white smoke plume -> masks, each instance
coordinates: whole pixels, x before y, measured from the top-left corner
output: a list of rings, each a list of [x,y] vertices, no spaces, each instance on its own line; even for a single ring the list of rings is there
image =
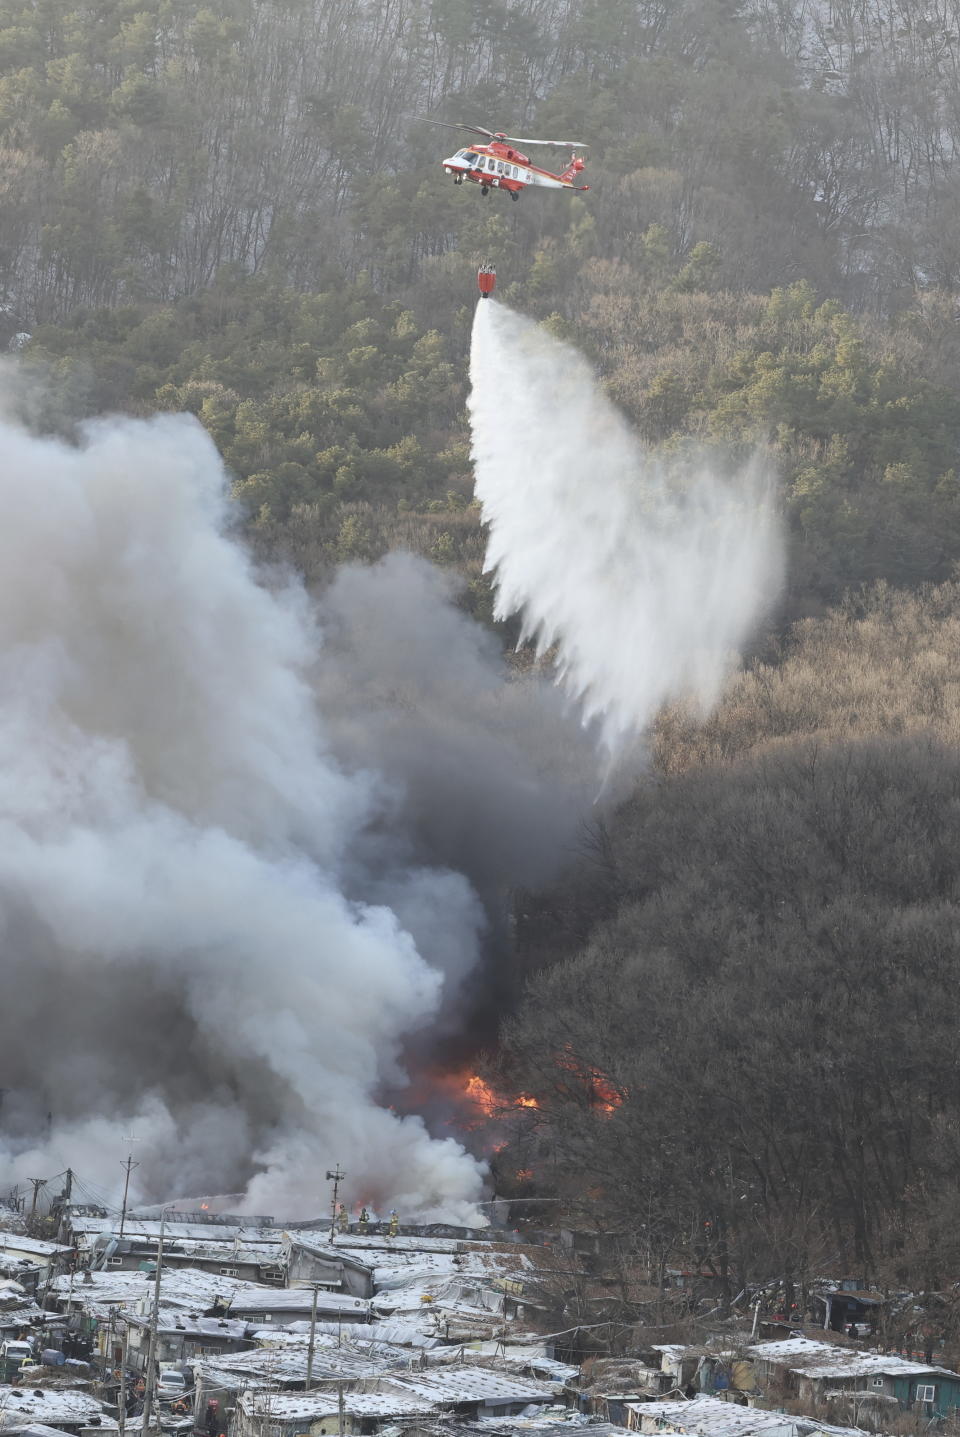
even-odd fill
[[[248,1204],[256,1211],[317,1213],[327,1204],[324,1170],[339,1160],[348,1168],[347,1196],[423,1215],[470,1216],[482,1189],[482,1170],[456,1141],[433,1141],[418,1117],[400,1118],[375,1102],[378,1089],[398,1082],[401,1044],[431,1021],[442,1000],[443,973],[427,962],[397,914],[406,904],[429,942],[431,925],[457,934],[461,970],[476,958],[485,915],[468,880],[447,868],[383,866],[382,879],[397,905],[357,898],[354,848],[393,800],[374,773],[346,773],[329,753],[310,680],[319,641],[302,592],[269,593],[257,583],[242,550],[225,536],[224,475],[213,444],[190,418],[92,424],[76,448],[0,423],[0,940],[3,956],[0,1020],[0,1178],[12,1182],[72,1165],[89,1179],[114,1186],[124,1133],[137,1133],[140,1190],[146,1196],[248,1188]]]
[[[490,299],[478,302],[472,342],[470,407],[476,487],[489,533],[486,567],[495,573],[498,618],[521,614],[524,638],[533,639],[540,654],[554,648],[557,671],[587,720],[597,720],[610,754],[646,729],[664,702],[686,698],[706,711],[713,705],[750,631],[778,593],[783,574],[783,550],[772,486],[759,463],[733,481],[720,479],[706,461],[678,476],[649,454],[603,394],[584,358],[537,325]]]

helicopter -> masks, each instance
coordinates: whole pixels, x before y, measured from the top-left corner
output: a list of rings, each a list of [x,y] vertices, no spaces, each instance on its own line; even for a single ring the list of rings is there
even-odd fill
[[[505,189],[516,202],[524,189],[530,186],[582,191],[588,190],[590,186],[574,183],[584,167],[584,161],[576,154],[576,150],[590,147],[581,142],[523,139],[475,126],[428,120],[432,124],[465,131],[483,137],[481,142],[460,150],[442,161],[445,172],[459,185],[466,179],[479,184],[481,193],[486,197],[491,189]],[[571,158],[566,168],[557,174],[535,165],[520,151],[519,146],[541,146],[571,150]]]

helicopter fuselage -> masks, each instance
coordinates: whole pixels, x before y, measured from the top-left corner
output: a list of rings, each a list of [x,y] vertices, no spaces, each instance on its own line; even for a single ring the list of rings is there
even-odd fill
[[[457,184],[467,179],[480,185],[485,193],[491,188],[506,189],[514,199],[528,185],[558,189],[586,190],[590,187],[574,184],[575,179],[585,163],[574,154],[565,170],[557,174],[536,165],[504,139],[496,138],[486,144],[476,145],[460,150],[442,162],[446,173],[453,176]]]

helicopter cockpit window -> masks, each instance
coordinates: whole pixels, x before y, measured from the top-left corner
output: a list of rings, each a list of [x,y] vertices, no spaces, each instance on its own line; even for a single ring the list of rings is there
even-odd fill
[[[468,150],[462,153],[462,157],[467,163],[471,164],[475,163],[478,158],[477,154]]]

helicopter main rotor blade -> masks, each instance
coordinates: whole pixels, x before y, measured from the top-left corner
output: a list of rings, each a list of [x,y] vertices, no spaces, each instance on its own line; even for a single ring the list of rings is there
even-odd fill
[[[479,135],[489,139],[494,137],[494,133],[485,128],[467,125],[462,123],[455,123],[439,121],[423,116],[412,116],[412,118],[441,127],[462,130]]]
[[[544,140],[532,139],[508,136],[509,143],[516,145],[534,145],[568,149],[584,149],[589,147],[586,143],[577,141]]]

